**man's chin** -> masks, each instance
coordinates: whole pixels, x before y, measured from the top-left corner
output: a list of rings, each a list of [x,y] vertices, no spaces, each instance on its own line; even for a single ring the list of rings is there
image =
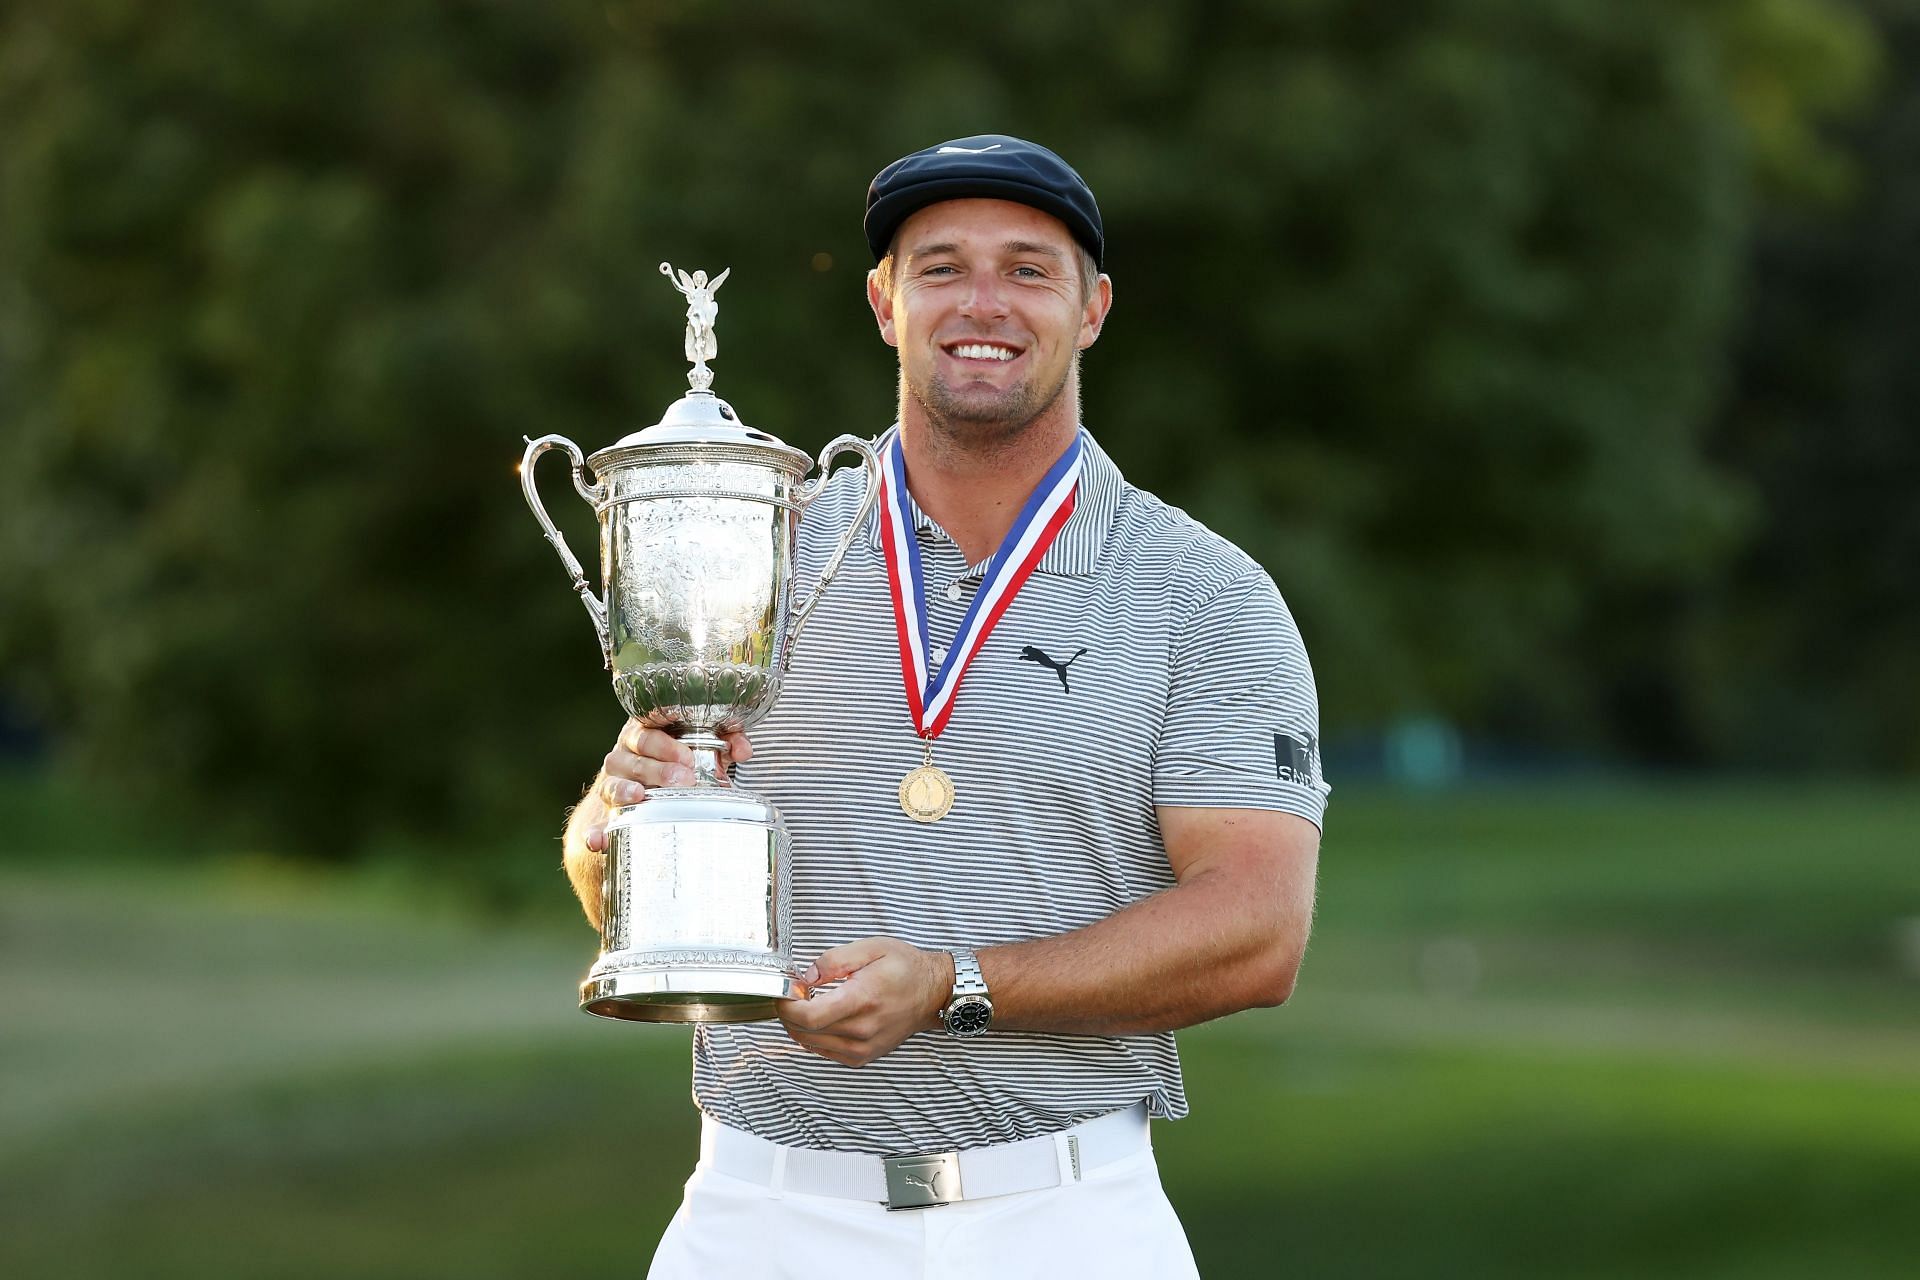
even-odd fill
[[[918,399],[930,415],[949,425],[986,437],[1005,437],[1015,434],[1035,419],[1044,406],[1037,404],[1026,386],[992,392],[958,392],[945,386],[934,386]]]
[[[1032,415],[1022,407],[1015,409],[1003,404],[989,405],[948,404],[944,406],[940,416],[946,421],[954,424],[986,428],[1000,427],[1013,428],[1031,419]]]

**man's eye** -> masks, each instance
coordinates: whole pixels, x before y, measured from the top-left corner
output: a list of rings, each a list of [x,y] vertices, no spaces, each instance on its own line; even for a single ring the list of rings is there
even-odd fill
[[[1023,266],[1015,269],[1015,274],[1031,278],[1041,278],[1045,275],[1039,268],[1028,266]]]
[[[923,274],[932,275],[957,272],[957,268],[950,265],[937,265],[926,268]]]

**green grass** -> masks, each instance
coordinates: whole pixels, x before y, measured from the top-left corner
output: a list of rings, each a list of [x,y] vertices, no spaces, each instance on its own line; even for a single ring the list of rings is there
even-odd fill
[[[1770,787],[1737,786],[1495,791],[1410,796],[1362,792],[1333,810],[1324,863],[1328,896],[1322,906],[1377,928],[1418,935],[1484,928],[1666,939],[1693,952],[1763,968],[1831,968],[1866,975],[1892,968],[1898,922],[1920,915],[1920,792],[1783,782]],[[1342,876],[1346,861],[1360,874]]]
[[[1786,787],[1523,792],[1408,797],[1343,789],[1325,855],[1317,938],[1296,1000],[1183,1035],[1194,1116],[1155,1131],[1168,1185],[1208,1276],[1906,1276],[1920,1245],[1920,980],[1902,932],[1920,911],[1920,794]],[[571,1010],[571,989],[593,946],[552,883],[551,916],[506,922],[406,902],[411,881],[380,882],[204,856],[175,871],[108,858],[69,866],[29,856],[0,871],[0,1276],[487,1276],[640,1274],[694,1156],[684,1031],[595,1023]],[[33,816],[31,794],[17,789],[0,814]]]
[[[1210,1275],[1277,1275],[1276,1258],[1305,1275],[1541,1276],[1909,1275],[1918,1235],[1910,1207],[1920,1187],[1920,1115],[1912,1082],[1776,1071],[1762,1066],[1679,1064],[1630,1056],[1482,1050],[1391,1050],[1327,1041],[1288,1054],[1245,1038],[1211,1037],[1190,1062],[1191,1086],[1215,1106],[1160,1138],[1164,1174]],[[1246,1108],[1251,1122],[1236,1126],[1220,1114],[1223,1104]]]

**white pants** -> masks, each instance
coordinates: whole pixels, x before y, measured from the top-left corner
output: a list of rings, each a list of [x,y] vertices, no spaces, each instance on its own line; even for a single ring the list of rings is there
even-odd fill
[[[702,1160],[687,1183],[683,1201],[661,1241],[648,1280],[1094,1280],[1198,1280],[1187,1240],[1161,1185],[1151,1146],[1092,1170],[1079,1183],[916,1210],[888,1211],[879,1203],[775,1190],[719,1172]]]

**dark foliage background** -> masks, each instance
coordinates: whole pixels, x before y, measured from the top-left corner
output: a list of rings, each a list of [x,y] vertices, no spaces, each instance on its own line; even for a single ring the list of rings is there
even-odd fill
[[[1011,22],[914,27],[882,4],[392,5],[356,0],[77,0],[0,8],[0,424],[0,684],[79,774],[278,843],[343,854],[388,840],[552,823],[618,722],[585,621],[517,495],[520,437],[564,431],[590,450],[651,421],[681,388],[680,302],[654,264],[729,266],[716,385],[752,422],[806,448],[889,421],[893,371],[862,304],[861,195],[881,163],[939,138],[999,129],[1045,140],[1089,176],[1108,219],[1118,309],[1086,372],[1086,419],[1136,481],[1191,509],[1267,563],[1304,624],[1334,734],[1440,713],[1473,731],[1641,763],[1920,766],[1920,688],[1913,673],[1916,442],[1903,410],[1912,378],[1916,23],[1910,6],[1797,0],[1436,0],[1386,9],[1321,1],[1038,6]],[[591,516],[556,484],[549,496],[578,548],[593,545]]]

